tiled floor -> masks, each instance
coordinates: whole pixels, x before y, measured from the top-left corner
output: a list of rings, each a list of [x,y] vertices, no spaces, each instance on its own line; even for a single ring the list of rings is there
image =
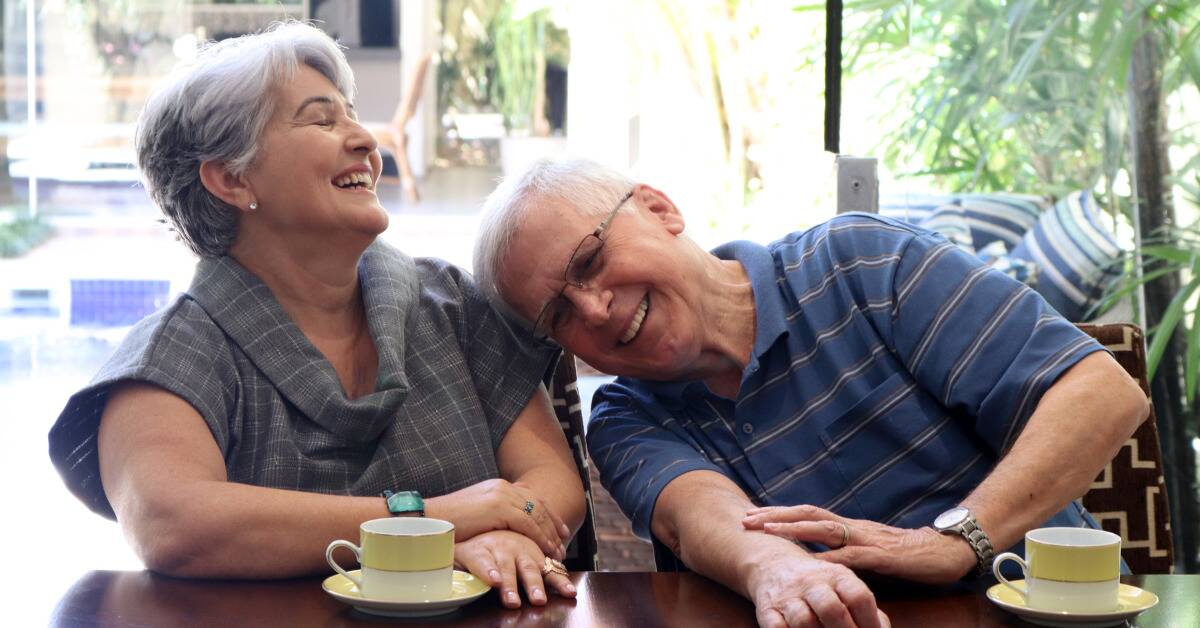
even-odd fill
[[[78,187],[45,185],[39,189],[46,216],[58,229],[55,237],[19,259],[0,260],[0,296],[15,288],[45,288],[52,291],[58,315],[16,316],[0,313],[0,473],[5,516],[0,517],[0,538],[5,539],[7,568],[0,578],[0,590],[20,592],[21,603],[12,606],[17,625],[44,625],[54,600],[86,569],[140,569],[140,563],[126,545],[116,524],[92,514],[66,492],[46,453],[46,433],[70,394],[83,387],[125,334],[126,328],[80,328],[69,325],[66,296],[71,278],[170,279],[174,292],[186,288],[195,258],[156,221],[159,217],[142,190],[124,185]],[[421,203],[404,203],[398,184],[383,184],[378,191],[393,220],[384,238],[412,255],[434,255],[464,266],[469,264],[477,209],[499,175],[490,169],[435,170],[423,184]],[[7,307],[6,299],[0,299],[0,310]]]

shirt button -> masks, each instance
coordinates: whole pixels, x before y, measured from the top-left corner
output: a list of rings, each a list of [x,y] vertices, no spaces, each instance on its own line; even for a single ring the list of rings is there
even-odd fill
[[[753,425],[749,423],[744,423],[742,426],[742,430],[746,435],[753,433],[754,429]]]

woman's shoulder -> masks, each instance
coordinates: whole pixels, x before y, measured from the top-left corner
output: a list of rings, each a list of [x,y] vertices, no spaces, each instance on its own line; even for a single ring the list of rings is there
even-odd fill
[[[411,290],[423,301],[433,298],[439,302],[446,299],[461,300],[474,297],[478,292],[471,274],[462,268],[446,260],[433,257],[411,257],[386,242],[377,241],[367,250],[364,262],[370,281],[369,286],[377,288],[383,287],[405,293]]]
[[[129,378],[148,369],[171,371],[180,368],[196,369],[197,363],[223,361],[229,354],[226,337],[208,314],[187,294],[181,294],[168,305],[143,319],[134,325],[111,357],[96,375],[93,384],[108,380]]]

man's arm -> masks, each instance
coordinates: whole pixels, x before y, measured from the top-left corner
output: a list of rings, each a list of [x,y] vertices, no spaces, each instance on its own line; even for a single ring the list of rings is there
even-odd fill
[[[654,534],[680,556],[690,568],[731,588],[754,602],[759,623],[765,626],[888,626],[888,619],[877,608],[873,594],[853,572],[838,565],[815,559],[799,546],[787,540],[744,529],[740,524],[745,512],[754,505],[733,482],[719,473],[701,470],[682,474],[673,480],[661,491],[655,505],[651,525]]]
[[[1107,353],[1095,352],[1080,360],[1046,391],[1008,454],[998,463],[994,471],[961,502],[972,511],[996,548],[1009,547],[1072,500],[1084,494],[1093,480],[1150,412],[1148,401],[1136,382]],[[754,509],[744,522],[747,527],[798,540],[837,545],[841,535],[840,523],[846,523],[852,530],[851,541],[846,547],[821,554],[820,558],[857,569],[926,582],[946,582],[955,580],[974,570],[977,559],[967,543],[960,536],[940,534],[928,527],[909,531],[867,521],[844,519],[816,507]]]
[[[1081,360],[1048,389],[1011,449],[994,470],[963,502],[976,516],[996,547],[1008,547],[1020,540],[1026,531],[1039,525],[1070,501],[1083,495],[1100,472],[1149,414],[1149,402],[1139,386],[1108,353],[1096,352]]]

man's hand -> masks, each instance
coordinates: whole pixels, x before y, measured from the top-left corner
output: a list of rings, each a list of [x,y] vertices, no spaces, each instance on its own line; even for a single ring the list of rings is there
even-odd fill
[[[750,596],[755,605],[759,625],[770,628],[822,626],[826,628],[857,626],[863,628],[890,627],[890,621],[884,613],[877,608],[874,596],[865,584],[848,568],[809,556],[782,555],[756,568],[747,581]]]
[[[847,519],[815,506],[802,505],[786,507],[766,507],[749,510],[742,524],[748,529],[756,529],[798,542],[813,542],[829,546],[831,550],[813,556],[822,560],[851,568],[923,583],[938,584],[956,581],[976,567],[977,559],[969,544],[962,537],[941,534],[931,528],[901,529],[865,520]],[[844,547],[841,541],[848,536]]]

